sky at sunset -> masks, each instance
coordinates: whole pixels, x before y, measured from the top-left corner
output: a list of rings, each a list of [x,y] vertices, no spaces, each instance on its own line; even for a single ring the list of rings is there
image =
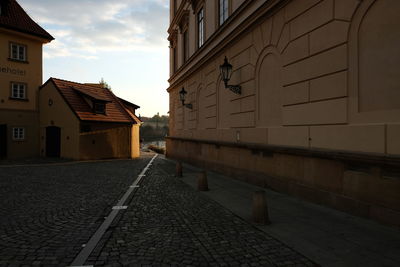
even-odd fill
[[[169,0],[23,0],[17,0],[30,16],[53,36],[55,40],[44,46],[44,53],[43,82],[52,77],[79,82],[98,82],[103,78],[109,84],[116,95],[141,106],[137,113],[143,116],[151,116],[157,113],[168,114],[168,96],[167,92],[169,71],[169,54],[167,36],[167,31],[169,19]]]

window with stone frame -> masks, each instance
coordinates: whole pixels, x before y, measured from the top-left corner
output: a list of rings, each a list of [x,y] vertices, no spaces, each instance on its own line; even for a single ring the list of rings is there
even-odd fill
[[[202,47],[204,43],[205,39],[204,15],[204,9],[202,6],[197,13],[197,28],[198,48]]]
[[[178,56],[177,43],[175,39],[173,42],[173,52],[172,50],[173,54],[173,73],[175,73],[177,71],[178,67]]]
[[[183,33],[183,57],[185,63],[188,60],[189,56],[189,44],[188,29],[186,29]]]
[[[222,25],[227,19],[229,15],[229,0],[219,0],[219,25]]]
[[[15,99],[27,99],[26,94],[27,96],[26,89],[27,87],[25,83],[21,83],[13,82],[11,84],[11,94],[10,98]]]
[[[25,128],[21,127],[13,127],[12,130],[12,134],[13,140],[19,141],[21,140],[25,140]]]
[[[27,47],[24,45],[14,43],[10,43],[10,59],[18,61],[27,61]]]

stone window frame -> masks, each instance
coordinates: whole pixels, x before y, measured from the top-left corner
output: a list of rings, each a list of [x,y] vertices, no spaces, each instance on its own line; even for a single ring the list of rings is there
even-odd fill
[[[28,87],[27,83],[14,81],[11,81],[10,84],[10,95],[9,99],[13,100],[28,101]],[[15,90],[13,89],[17,89],[17,91],[18,91],[16,95],[14,94]],[[21,97],[21,88],[23,92],[23,97]],[[14,88],[14,86],[18,86],[18,88]]]
[[[189,41],[190,43],[189,36],[189,31],[187,27],[182,33],[182,47],[183,63],[186,63],[188,60],[190,56],[189,53]]]
[[[27,45],[16,42],[9,42],[9,60],[17,62],[28,63],[28,49]],[[16,56],[14,56],[13,49],[15,46],[17,50]],[[21,52],[21,48],[23,49],[22,58],[20,53]]]
[[[24,141],[26,138],[26,132],[24,127],[12,127],[12,139],[15,141]]]
[[[204,4],[200,4],[202,5],[199,5],[195,12],[196,20],[196,45],[197,49],[200,49],[204,45],[206,37],[206,31],[205,33],[206,25],[206,13]],[[201,12],[202,14],[201,20],[200,22],[199,16]],[[201,24],[201,28],[200,26]]]
[[[216,16],[216,20],[217,28],[220,27],[225,24],[225,23],[229,18],[232,12],[231,13],[232,5],[231,0],[219,0],[217,1],[216,2],[216,11],[217,9]],[[222,1],[227,4],[226,15],[226,16],[221,23],[221,1]]]
[[[184,64],[188,61],[189,57],[189,41],[190,43],[189,36],[189,20],[190,12],[186,10],[181,13],[178,24],[179,31],[181,35],[182,39],[181,40],[182,64]]]

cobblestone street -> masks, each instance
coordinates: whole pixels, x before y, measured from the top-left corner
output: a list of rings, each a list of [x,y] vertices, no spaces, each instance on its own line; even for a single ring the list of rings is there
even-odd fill
[[[126,190],[151,157],[149,155],[137,160],[121,160],[100,162],[76,163],[63,163],[59,165],[25,166],[8,167],[0,166],[0,200],[1,204],[0,215],[0,266],[68,266],[85,243],[96,230],[110,211],[111,207]]]
[[[175,166],[171,162],[157,158],[128,202],[128,209],[121,211],[84,265],[135,266],[147,265],[160,266],[314,266],[311,261],[243,220],[213,201],[200,194],[174,176]],[[1,167],[0,189],[2,205],[0,224],[0,266],[68,266],[99,227],[119,199],[151,158],[148,154],[139,160],[127,161],[123,160],[87,163],[68,163],[57,165],[13,167]]]

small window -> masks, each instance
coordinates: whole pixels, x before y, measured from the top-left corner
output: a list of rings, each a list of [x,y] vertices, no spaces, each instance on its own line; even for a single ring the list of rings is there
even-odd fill
[[[198,34],[198,48],[200,48],[204,43],[204,10],[202,7],[197,14],[197,20],[198,28],[197,26]]]
[[[11,43],[10,48],[10,58],[14,60],[22,61],[26,61],[26,46],[13,43]]]
[[[25,138],[25,128],[17,127],[13,128],[12,127],[12,132],[13,140],[24,140]]]
[[[105,110],[106,106],[105,103],[101,103],[97,102],[98,103],[94,103],[94,112],[100,114],[105,114]]]
[[[26,99],[26,84],[22,83],[11,83],[11,98],[16,99]]]
[[[229,7],[229,0],[219,0],[219,25],[221,25],[226,21],[228,17]]]

